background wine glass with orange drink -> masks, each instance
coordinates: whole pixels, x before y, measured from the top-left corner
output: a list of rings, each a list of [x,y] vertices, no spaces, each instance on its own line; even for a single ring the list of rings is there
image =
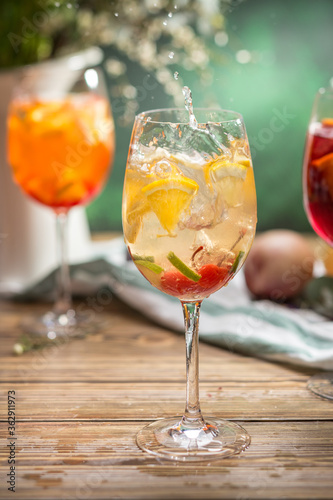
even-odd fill
[[[57,238],[59,249],[59,269],[57,297],[53,310],[38,318],[31,318],[25,322],[25,327],[29,332],[53,339],[59,336],[80,334],[85,327],[92,328],[91,322],[74,310],[71,299],[69,270],[66,253],[67,247],[67,219],[69,210],[75,206],[88,203],[99,194],[107,178],[113,161],[115,144],[114,125],[110,105],[107,98],[102,74],[99,69],[90,69],[69,74],[69,84],[66,90],[59,91],[51,86],[42,85],[34,73],[26,74],[15,90],[8,112],[8,159],[12,169],[14,179],[25,194],[54,211],[57,224]],[[24,258],[24,248],[21,256]]]

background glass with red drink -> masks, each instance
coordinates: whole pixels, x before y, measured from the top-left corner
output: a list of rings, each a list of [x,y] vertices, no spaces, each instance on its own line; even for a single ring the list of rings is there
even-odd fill
[[[312,227],[316,233],[332,247],[333,243],[333,87],[319,89],[315,98],[307,134],[303,166],[303,182],[304,204],[307,215]],[[333,372],[327,372],[311,377],[308,383],[308,388],[320,396],[333,399]]]

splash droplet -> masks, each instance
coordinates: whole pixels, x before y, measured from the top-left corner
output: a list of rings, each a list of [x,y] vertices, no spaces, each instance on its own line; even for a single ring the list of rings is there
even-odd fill
[[[168,55],[169,58],[172,59],[174,58],[174,52],[171,51]]]
[[[174,75],[174,79],[177,80],[179,79],[179,73],[176,71],[175,70],[173,77]]]

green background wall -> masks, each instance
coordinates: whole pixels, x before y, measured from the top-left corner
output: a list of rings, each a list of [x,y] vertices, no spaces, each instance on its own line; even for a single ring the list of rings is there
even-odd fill
[[[258,199],[258,230],[263,231],[272,228],[286,228],[302,231],[311,230],[303,210],[301,180],[304,140],[314,95],[319,87],[327,86],[333,75],[333,0],[249,0],[234,5],[227,17],[226,29],[230,40],[226,47],[218,48],[218,57],[212,57],[210,67],[212,78],[210,85],[204,87],[198,76],[182,69],[181,65],[175,67],[179,72],[185,84],[191,87],[195,106],[205,106],[214,101],[224,108],[237,110],[243,114],[248,132],[254,164]],[[101,196],[87,208],[92,231],[121,230],[121,208],[122,186],[131,131],[131,126],[122,127],[119,121],[122,110],[122,101],[118,99],[112,101],[117,137],[114,167],[107,186]],[[139,111],[173,105],[172,98],[166,94],[153,75],[149,75],[132,62],[126,60],[128,67],[128,79],[138,90]],[[248,50],[252,55],[252,61],[242,64],[237,61],[235,56],[238,50]],[[105,48],[106,56],[115,55],[110,49]],[[110,78],[108,83],[112,91],[113,82]]]

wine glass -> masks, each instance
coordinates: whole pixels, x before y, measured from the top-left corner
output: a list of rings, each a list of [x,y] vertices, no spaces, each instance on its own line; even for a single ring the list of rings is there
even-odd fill
[[[134,263],[146,279],[159,290],[180,299],[184,315],[186,346],[186,403],[184,415],[153,422],[140,431],[137,437],[139,447],[159,457],[175,460],[190,461],[221,458],[244,450],[250,444],[250,437],[244,429],[235,423],[216,418],[203,419],[199,403],[198,370],[198,327],[200,307],[203,299],[227,284],[242,266],[253,241],[256,223],[256,199],[254,179],[248,142],[242,116],[232,111],[197,109],[194,115],[180,109],[160,110],[143,112],[136,117],[131,140],[124,183],[123,222],[125,241]]]
[[[47,66],[39,70],[38,65],[24,72],[14,92],[9,107],[7,122],[7,150],[8,162],[12,169],[14,179],[26,195],[53,210],[56,219],[59,260],[57,299],[52,310],[40,317],[29,317],[22,325],[25,331],[38,336],[42,340],[52,340],[58,337],[79,335],[93,329],[92,319],[73,309],[71,297],[69,268],[67,258],[67,226],[68,212],[72,207],[90,202],[101,190],[107,178],[114,157],[114,125],[101,70],[97,68],[77,69],[69,68],[61,74],[55,74],[54,68]]]
[[[308,219],[315,232],[332,247],[333,243],[333,87],[328,88],[321,88],[316,95],[313,106],[307,133],[303,167],[303,182],[304,204]],[[309,380],[307,386],[314,393],[325,398],[333,399],[333,372],[325,372],[313,376]]]

